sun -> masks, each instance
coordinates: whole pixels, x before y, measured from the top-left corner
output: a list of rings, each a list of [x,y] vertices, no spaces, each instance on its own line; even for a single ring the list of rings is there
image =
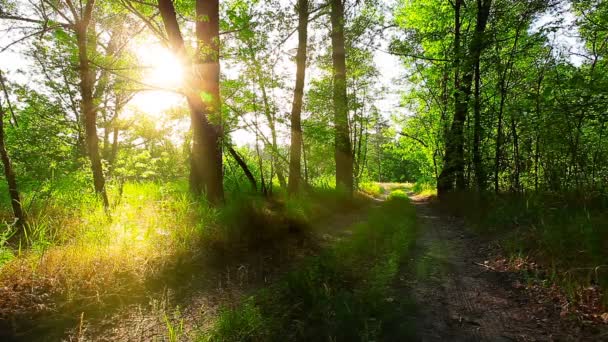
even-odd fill
[[[134,47],[140,65],[143,71],[143,83],[153,87],[171,90],[175,90],[181,87],[183,83],[184,74],[183,67],[178,57],[166,48],[158,44],[150,43]]]
[[[130,103],[134,110],[152,116],[158,117],[171,108],[183,104],[184,102],[183,96],[177,92],[183,87],[184,69],[178,57],[168,49],[157,42],[145,40],[134,43],[131,48],[137,58],[137,62],[141,71],[140,86],[144,89],[136,94]]]

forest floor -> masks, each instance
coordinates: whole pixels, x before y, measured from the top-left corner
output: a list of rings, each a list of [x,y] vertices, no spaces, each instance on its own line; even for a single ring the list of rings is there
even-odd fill
[[[560,318],[560,305],[548,296],[537,296],[526,290],[522,275],[508,271],[500,271],[492,267],[491,261],[503,257],[500,248],[491,240],[483,239],[470,233],[460,219],[444,215],[430,199],[413,196],[412,201],[416,207],[419,226],[419,233],[411,260],[403,265],[398,285],[404,296],[413,296],[417,310],[415,316],[417,336],[423,341],[591,341],[608,340],[608,325],[584,324],[576,320]]]
[[[387,287],[380,286],[383,292],[372,299],[383,298],[378,311],[362,311],[364,325],[371,321],[379,327],[375,340],[386,341],[418,340],[431,341],[608,341],[608,325],[589,324],[560,315],[560,303],[552,298],[529,290],[522,274],[493,267],[493,261],[505,257],[495,241],[472,234],[462,219],[449,216],[428,196],[417,196],[411,192],[411,187],[397,184],[380,184],[385,192],[359,206],[329,216],[312,223],[307,234],[293,234],[278,247],[271,246],[253,249],[244,258],[217,260],[215,264],[185,261],[170,272],[144,298],[98,317],[88,317],[84,314],[75,320],[72,316],[65,327],[53,320],[33,334],[17,335],[14,340],[123,341],[272,340],[252,337],[236,339],[205,338],[205,332],[213,329],[219,317],[231,310],[243,311],[243,303],[260,303],[259,292],[266,289],[273,296],[276,286],[295,270],[310,269],[311,260],[323,261],[327,251],[354,240],[356,248],[347,247],[345,256],[355,256],[372,248],[366,233],[357,235],[363,226],[384,233],[377,225],[401,220],[405,227],[418,226],[404,232],[412,241],[390,246],[403,249],[395,266],[395,272],[379,270],[391,276]],[[344,284],[341,275],[359,272],[370,265],[353,266],[338,256],[338,265],[329,265],[328,278],[311,278],[311,286],[324,288],[320,300],[332,299],[344,289],[356,298],[359,285]],[[390,197],[395,192],[408,192],[411,202],[392,202],[392,211],[386,211],[391,205]],[[322,281],[338,276],[335,289]],[[411,209],[415,224],[406,220]],[[405,216],[395,216],[395,206]],[[372,278],[362,278],[363,287]],[[381,261],[386,256],[374,253]],[[369,303],[355,298],[354,303]],[[366,242],[359,247],[356,240]],[[346,321],[336,325],[351,325]],[[248,331],[255,337],[258,331]]]
[[[221,265],[203,273],[197,274],[197,268],[208,268],[209,264],[188,265],[188,272],[193,272],[188,280],[168,282],[161,293],[149,293],[147,301],[133,304],[109,316],[99,319],[88,321],[84,319],[82,324],[73,327],[64,338],[70,341],[179,341],[202,340],[197,335],[211,328],[220,314],[227,309],[235,308],[255,292],[270,286],[275,283],[287,273],[309,258],[318,255],[325,249],[352,234],[351,228],[357,223],[364,220],[369,210],[379,205],[379,200],[371,199],[366,204],[358,208],[335,213],[314,223],[305,234],[295,234],[281,243],[281,247],[271,246],[249,253],[245,259],[219,261]]]

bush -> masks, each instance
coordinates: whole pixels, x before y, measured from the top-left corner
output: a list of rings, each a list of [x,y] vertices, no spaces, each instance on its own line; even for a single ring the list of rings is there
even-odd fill
[[[361,191],[374,197],[379,197],[385,193],[386,192],[384,188],[377,183],[373,182],[362,182],[359,186],[359,187]]]
[[[587,199],[576,196],[539,193],[517,194],[486,194],[482,195],[462,193],[449,196],[441,201],[451,211],[466,218],[476,231],[483,234],[490,234],[498,237],[509,254],[514,257],[526,256],[531,258],[549,272],[553,278],[567,287],[582,287],[598,283],[604,290],[608,290],[608,269],[604,266],[608,257],[608,215],[606,211],[606,203],[601,199]]]
[[[407,199],[408,197],[407,193],[405,191],[401,190],[395,190],[391,192],[388,197],[390,199]]]
[[[420,196],[430,196],[435,195],[437,194],[436,187],[434,184],[427,182],[421,181],[423,182],[419,181],[414,184],[414,185],[412,189],[413,192]]]

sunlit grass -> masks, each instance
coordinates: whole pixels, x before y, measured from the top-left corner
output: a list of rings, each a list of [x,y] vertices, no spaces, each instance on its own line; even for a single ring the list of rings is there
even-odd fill
[[[124,184],[121,191],[118,186],[110,186],[111,211],[107,214],[92,194],[62,190],[47,198],[44,203],[34,202],[29,211],[29,226],[25,233],[8,245],[6,237],[0,241],[3,263],[0,267],[0,304],[5,304],[6,313],[0,307],[0,318],[10,314],[14,319],[34,323],[32,319],[45,320],[77,319],[81,313],[104,315],[128,303],[149,301],[153,294],[150,286],[161,289],[172,284],[182,271],[192,263],[198,274],[213,274],[216,260],[229,263],[231,259],[245,258],[250,251],[272,249],[273,245],[282,244],[290,234],[306,232],[312,223],[340,212],[357,208],[362,200],[355,196],[354,200],[332,190],[315,190],[292,198],[278,192],[270,199],[250,194],[230,193],[228,203],[221,209],[212,209],[190,194],[185,183],[167,183],[139,182]]]
[[[437,190],[435,185],[423,182],[418,182],[413,185],[412,190],[416,195],[416,196],[425,198],[427,197],[436,196],[437,194]]]
[[[360,190],[364,193],[369,195],[373,197],[379,197],[386,193],[386,189],[378,183],[374,182],[362,182],[359,186]]]
[[[196,203],[185,193],[173,184],[163,185],[153,183],[125,184],[120,201],[108,216],[97,202],[84,200],[79,208],[62,210],[51,203],[30,219],[30,226],[19,242],[21,247],[10,252],[15,256],[2,267],[0,275],[0,284],[20,283],[46,287],[46,292],[62,297],[61,301],[70,302],[95,297],[95,301],[102,302],[109,297],[123,295],[130,289],[140,289],[149,275],[157,270],[158,266],[175,254],[193,247],[201,238],[203,228],[216,223],[217,217],[215,212]]]

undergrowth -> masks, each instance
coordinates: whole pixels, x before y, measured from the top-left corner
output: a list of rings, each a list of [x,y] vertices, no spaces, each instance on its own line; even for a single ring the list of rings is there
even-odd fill
[[[447,208],[457,214],[465,217],[470,224],[477,232],[497,238],[512,258],[529,258],[542,267],[532,270],[528,276],[550,280],[560,285],[571,299],[576,300],[581,289],[595,285],[599,286],[604,294],[608,291],[608,210],[608,199],[577,195],[529,193],[520,195],[516,194],[486,195],[482,197],[475,194],[454,194],[442,201]],[[604,306],[608,306],[608,298],[603,297]]]
[[[401,262],[406,257],[415,237],[415,211],[399,191],[380,207],[371,210],[368,221],[353,226],[353,235],[316,257],[312,257],[286,276],[274,286],[261,291],[237,306],[225,308],[220,315],[214,327],[200,336],[200,341],[265,341],[269,340],[284,341],[288,340],[309,341],[313,340],[348,341],[397,340],[413,336],[413,328],[404,318],[404,313],[414,310],[410,301],[398,301],[393,297],[391,286]]]
[[[359,205],[357,201],[346,201],[340,194],[327,190],[314,190],[299,197],[289,198],[280,195],[267,199],[247,193],[230,193],[223,209],[211,208],[189,193],[185,182],[162,183],[143,182],[123,184],[121,189],[110,187],[112,209],[107,215],[94,195],[69,186],[65,189],[58,185],[42,201],[34,200],[39,194],[24,194],[30,199],[28,209],[28,227],[24,233],[16,236],[11,228],[0,231],[0,338],[3,331],[22,331],[35,328],[44,333],[46,329],[61,331],[64,324],[66,328],[74,325],[84,310],[89,318],[110,313],[119,307],[130,303],[148,300],[151,290],[165,288],[168,279],[180,284],[177,274],[187,269],[202,274],[211,270],[200,269],[207,259],[225,263],[245,257],[250,250],[281,244],[288,235],[305,233],[312,221],[321,219],[338,211],[351,210]],[[184,263],[197,264],[190,267]],[[2,212],[11,210],[3,207]]]
[[[426,182],[416,182],[412,188],[412,191],[418,196],[426,197],[431,196],[436,196],[437,194],[436,186],[433,184]]]
[[[383,186],[378,183],[374,182],[362,182],[359,186],[359,187],[362,192],[374,197],[379,197],[384,194],[385,194],[386,190]]]

